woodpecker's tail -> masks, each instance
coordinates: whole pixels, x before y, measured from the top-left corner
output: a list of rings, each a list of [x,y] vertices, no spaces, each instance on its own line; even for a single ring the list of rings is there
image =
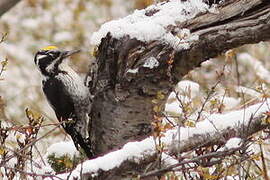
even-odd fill
[[[65,130],[71,137],[77,150],[81,150],[79,149],[79,145],[84,151],[88,158],[90,158],[94,156],[89,139],[86,139],[81,136],[80,132],[77,131],[72,124],[65,124],[67,125],[63,125],[63,126]]]

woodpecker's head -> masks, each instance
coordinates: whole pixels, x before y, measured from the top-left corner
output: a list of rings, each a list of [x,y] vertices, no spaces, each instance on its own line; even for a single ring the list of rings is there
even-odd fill
[[[47,77],[56,75],[61,72],[62,72],[59,67],[59,66],[63,61],[63,60],[72,55],[79,52],[79,50],[66,51],[62,51],[57,48],[58,47],[53,46],[49,46],[47,47],[42,49],[37,52],[34,59],[35,64],[37,65],[39,69],[42,74],[43,75]]]

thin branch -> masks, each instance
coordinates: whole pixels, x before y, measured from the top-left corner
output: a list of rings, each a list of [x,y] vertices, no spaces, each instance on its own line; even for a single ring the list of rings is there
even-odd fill
[[[36,150],[38,154],[38,155],[40,158],[44,166],[45,165],[46,165],[45,161],[41,153],[36,145],[34,145],[34,147]]]
[[[260,143],[259,145],[260,149],[261,153],[260,152],[262,164],[263,169],[262,174],[263,172],[263,178],[264,176],[265,180],[269,180],[268,173],[267,168],[268,170],[265,160],[265,158],[262,145]]]
[[[14,6],[19,2],[21,1],[19,0],[1,0],[0,3],[0,17]]]
[[[206,98],[205,98],[204,102],[201,107],[200,112],[199,110],[198,115],[196,121],[197,123],[200,119],[201,117],[201,113],[202,114],[207,103],[210,99],[213,94],[214,93],[217,86],[220,82],[220,80],[218,80],[208,93]]]
[[[246,148],[246,144],[243,144],[243,145],[237,148],[233,148],[228,150],[222,151],[213,152],[209,153],[199,156],[192,158],[188,160],[184,160],[180,162],[173,165],[168,166],[168,167],[157,170],[152,171],[144,174],[140,176],[140,178],[144,178],[152,176],[156,176],[161,175],[174,169],[180,166],[191,163],[200,163],[202,159],[217,158],[224,159],[225,156],[228,156],[233,154],[237,151],[242,150],[240,149]]]
[[[3,33],[1,39],[0,38],[0,43],[4,42],[8,34],[9,33]]]
[[[26,175],[35,177],[38,176],[43,178],[47,177],[50,178],[54,179],[52,178],[56,178],[60,180],[65,180],[55,175],[49,174],[42,174],[31,172],[24,171],[20,169],[6,166],[5,165],[0,167],[4,167],[5,169],[9,169],[15,171],[15,172],[19,172]]]

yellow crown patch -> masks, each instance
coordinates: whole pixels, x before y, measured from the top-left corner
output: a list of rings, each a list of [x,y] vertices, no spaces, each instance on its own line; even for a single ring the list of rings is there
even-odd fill
[[[58,49],[58,47],[54,46],[48,46],[41,49],[42,50],[49,50]]]

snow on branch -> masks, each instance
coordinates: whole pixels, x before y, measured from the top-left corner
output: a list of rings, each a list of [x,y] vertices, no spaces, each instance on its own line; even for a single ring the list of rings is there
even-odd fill
[[[225,145],[229,149],[233,149],[225,152],[224,153],[229,155],[229,154],[240,147],[234,144],[239,143],[239,139],[233,137],[237,137],[245,139],[253,134],[262,130],[270,126],[268,113],[270,109],[269,105],[270,99],[268,99],[262,102],[243,109],[222,114],[214,114],[204,120],[205,121],[198,122],[194,128],[182,127],[167,131],[165,135],[162,139],[162,143],[164,143],[169,155],[177,155],[177,153],[181,153],[193,150],[202,147],[206,147],[210,145]],[[126,165],[131,163],[133,169],[136,164],[139,168],[143,164],[152,162],[155,158],[157,153],[155,143],[153,137],[149,137],[142,141],[136,142],[130,142],[123,146],[122,149],[111,152],[101,157],[95,158],[97,159],[88,160],[78,166],[70,173],[59,175],[59,178],[65,179],[67,176],[76,178],[82,176],[99,177],[106,172],[129,170],[126,168],[132,168]],[[180,137],[178,134],[180,131]],[[216,154],[212,155],[216,157]]]
[[[113,37],[118,39],[127,35],[138,40],[145,42],[151,42],[149,41],[159,40],[169,44],[173,47],[181,43],[181,47],[185,49],[190,47],[188,41],[196,40],[199,38],[196,36],[190,36],[189,38],[190,33],[188,29],[182,29],[180,33],[180,37],[174,35],[168,29],[169,26],[175,26],[176,22],[179,23],[183,22],[195,17],[198,13],[205,12],[209,9],[208,5],[202,2],[202,0],[196,0],[183,2],[180,0],[176,0],[165,3],[161,3],[154,5],[152,5],[145,9],[139,10],[135,10],[133,14],[121,19],[108,22],[102,25],[99,31],[93,34],[91,41],[92,45],[99,45],[102,38],[106,36],[109,31]]]
[[[266,7],[267,3],[263,4],[262,0],[247,0],[243,3],[241,0],[237,1],[231,0],[221,1],[219,5],[214,5],[210,7],[204,0],[193,0],[187,1],[177,0],[173,0],[152,5],[143,10],[135,10],[133,14],[117,20],[110,21],[102,25],[100,29],[92,35],[91,44],[98,45],[101,43],[101,39],[105,37],[109,32],[115,40],[127,36],[131,37],[143,42],[159,41],[163,43],[168,44],[176,50],[182,50],[189,49],[192,44],[192,42],[199,41],[201,35],[202,36],[216,26],[217,27],[227,20],[234,17],[238,17],[238,19],[243,19],[247,20],[244,15],[248,15],[247,11],[257,7],[264,6]],[[230,26],[221,28],[220,30],[224,30],[231,27]],[[257,11],[267,10],[262,8]],[[258,18],[257,14],[252,17]],[[263,12],[258,14],[263,15]]]
[[[216,56],[230,49],[246,44],[270,40],[269,30],[270,2],[258,0],[230,0],[222,1],[217,5],[213,5],[210,7],[201,0],[192,0],[188,1],[174,0],[164,2],[154,5],[142,10],[137,10],[132,14],[124,18],[107,22],[92,36],[91,43],[100,47],[100,56],[103,57],[108,49],[113,49],[119,51],[120,57],[129,57],[128,60],[133,68],[126,67],[123,71],[127,71],[131,74],[140,74],[139,64],[144,64],[145,59],[152,57],[156,59],[159,63],[158,68],[166,68],[162,63],[170,58],[173,68],[171,74],[179,81],[181,77],[194,68],[200,65],[203,61]],[[141,58],[133,62],[133,59]]]

